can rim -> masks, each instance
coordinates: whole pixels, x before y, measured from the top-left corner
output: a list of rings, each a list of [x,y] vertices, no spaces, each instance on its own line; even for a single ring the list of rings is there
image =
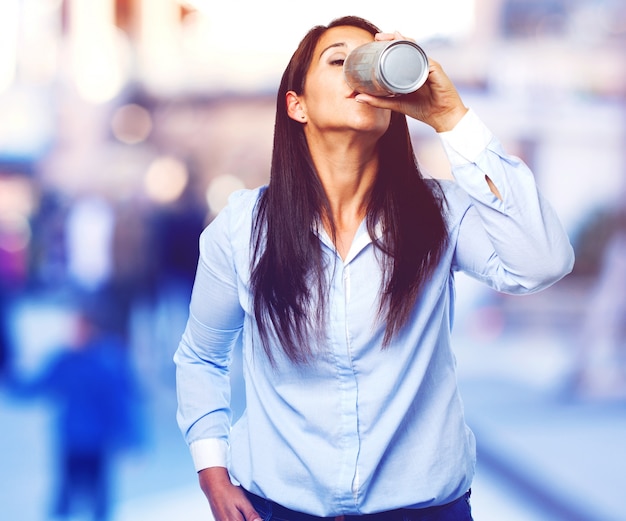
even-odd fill
[[[407,94],[415,91],[425,83],[429,73],[428,58],[424,50],[417,44],[410,40],[392,40],[389,44],[382,52],[379,60],[377,64],[377,75],[382,85],[388,90],[397,94]],[[399,45],[408,45],[417,50],[426,65],[423,69],[421,74],[411,84],[404,86],[400,86],[390,83],[385,76],[383,69],[390,53],[393,48]]]

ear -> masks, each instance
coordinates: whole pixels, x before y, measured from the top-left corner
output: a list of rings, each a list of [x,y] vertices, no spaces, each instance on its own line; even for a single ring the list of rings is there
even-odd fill
[[[305,108],[300,98],[295,91],[288,91],[286,94],[286,103],[287,113],[290,118],[298,122],[305,123],[307,119]]]

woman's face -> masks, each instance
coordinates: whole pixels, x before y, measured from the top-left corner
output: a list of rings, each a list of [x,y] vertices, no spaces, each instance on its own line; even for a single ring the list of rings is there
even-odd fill
[[[339,26],[327,30],[318,41],[305,80],[304,92],[297,96],[301,112],[291,117],[306,124],[305,132],[309,135],[317,131],[364,131],[378,138],[386,131],[389,125],[391,114],[389,110],[375,108],[355,100],[356,93],[345,81],[343,73],[343,63],[350,51],[360,45],[373,41],[373,36],[365,30],[350,26]]]

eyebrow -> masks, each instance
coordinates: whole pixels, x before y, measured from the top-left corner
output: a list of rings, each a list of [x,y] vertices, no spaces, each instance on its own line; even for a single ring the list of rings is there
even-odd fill
[[[345,47],[348,45],[344,42],[338,42],[330,45],[324,49],[322,51],[319,56],[319,59],[321,59],[324,54],[330,49],[337,47]]]

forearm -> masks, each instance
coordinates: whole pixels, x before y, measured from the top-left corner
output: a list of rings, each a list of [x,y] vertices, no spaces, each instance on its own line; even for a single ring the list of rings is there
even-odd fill
[[[232,347],[237,335],[230,332],[220,332],[198,324],[192,315],[174,357],[176,368],[176,380],[178,403],[177,419],[180,428],[188,444],[207,439],[218,439],[226,443],[229,435],[231,418],[230,405],[230,376],[229,371]]]
[[[487,274],[495,274],[494,285],[499,284],[508,291],[512,290],[524,292],[541,289],[560,279],[571,270],[573,262],[573,251],[566,233],[555,212],[546,199],[539,193],[532,173],[524,163],[518,159],[505,154],[500,144],[474,114],[470,112],[453,132],[442,135],[443,143],[451,162],[453,174],[459,186],[470,196],[475,210],[480,218],[480,223],[465,224],[465,235],[472,234],[478,225],[484,229],[492,252],[483,271]],[[475,239],[460,236],[461,248],[470,249],[467,243]]]

